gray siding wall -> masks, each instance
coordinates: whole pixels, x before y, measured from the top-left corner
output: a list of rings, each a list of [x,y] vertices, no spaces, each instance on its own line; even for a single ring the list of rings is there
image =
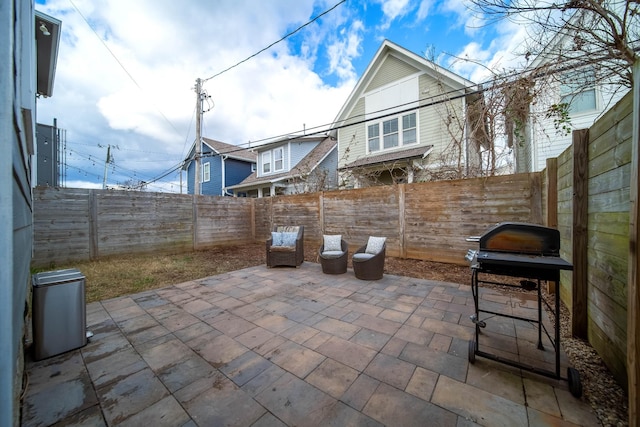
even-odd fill
[[[392,55],[388,55],[372,80],[365,90],[367,92],[419,72],[419,70],[403,61],[400,60]]]
[[[364,119],[365,109],[365,102],[364,98],[360,98],[345,123],[356,123],[352,125],[342,128],[338,130],[338,147],[339,151],[338,168],[344,167],[347,164],[352,162],[365,155],[365,145],[357,141],[366,141],[366,130],[365,123],[357,123]]]
[[[300,142],[295,141],[289,143],[290,157],[290,168],[293,168],[313,150],[313,148],[317,146],[319,142],[304,141]],[[285,158],[287,157],[286,148],[285,149]]]
[[[0,2],[0,143],[6,155],[0,156],[0,237],[0,254],[5,266],[0,269],[0,346],[0,417],[0,426],[17,425],[19,413],[19,397],[22,389],[24,318],[28,298],[32,241],[32,226],[31,175],[30,152],[33,142],[26,139],[26,135],[35,135],[35,103],[34,52],[33,5],[31,1],[8,0]]]

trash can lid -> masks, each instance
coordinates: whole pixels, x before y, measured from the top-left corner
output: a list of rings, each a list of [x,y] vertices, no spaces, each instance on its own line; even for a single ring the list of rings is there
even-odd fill
[[[81,280],[86,278],[78,269],[65,269],[56,271],[44,272],[38,273],[33,276],[32,282],[34,287],[43,286]]]

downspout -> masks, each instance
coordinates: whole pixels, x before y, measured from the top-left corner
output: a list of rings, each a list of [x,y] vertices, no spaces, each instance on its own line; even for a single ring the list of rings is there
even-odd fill
[[[221,196],[225,196],[226,191],[225,186],[226,188],[226,174],[225,161],[228,156],[220,155],[221,161]]]

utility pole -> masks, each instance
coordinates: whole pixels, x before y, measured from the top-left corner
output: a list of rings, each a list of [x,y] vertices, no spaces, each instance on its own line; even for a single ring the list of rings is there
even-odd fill
[[[201,177],[202,147],[201,127],[202,111],[202,80],[198,77],[196,80],[196,88],[195,88],[197,96],[196,109],[196,130],[195,153],[195,159],[196,163],[195,167],[194,186],[194,195],[200,195],[201,191],[200,185]]]
[[[103,184],[102,188],[106,190],[106,185],[108,169],[108,164],[109,164],[111,160],[110,149],[110,145],[109,143],[107,150],[107,154],[106,158],[105,163],[103,178]]]

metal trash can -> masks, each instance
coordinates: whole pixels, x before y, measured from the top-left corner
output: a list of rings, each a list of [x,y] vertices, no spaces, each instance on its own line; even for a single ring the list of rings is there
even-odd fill
[[[86,324],[85,278],[77,268],[35,274],[32,278],[33,294],[33,324],[34,358],[38,360],[57,355],[83,346],[87,343]]]

